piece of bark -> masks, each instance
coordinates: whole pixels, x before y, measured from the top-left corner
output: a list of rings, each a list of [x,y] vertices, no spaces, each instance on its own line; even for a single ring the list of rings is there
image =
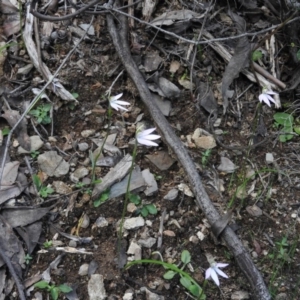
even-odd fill
[[[107,175],[103,178],[101,183],[97,184],[94,189],[92,195],[92,199],[96,199],[99,196],[106,190],[115,183],[121,181],[128,173],[130,169],[132,162],[132,156],[128,153],[116,166],[109,171]]]

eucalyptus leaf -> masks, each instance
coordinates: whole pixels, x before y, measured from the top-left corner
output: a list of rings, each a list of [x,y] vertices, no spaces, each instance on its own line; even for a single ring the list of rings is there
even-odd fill
[[[171,270],[167,271],[163,276],[164,279],[173,279],[173,278],[176,274],[177,273]]]
[[[133,194],[130,193],[129,198],[130,202],[136,204],[134,205],[139,205],[141,203],[141,199],[139,195]]]
[[[295,127],[294,125],[294,130],[299,136],[300,134],[300,125],[296,125]]]
[[[298,50],[296,54],[297,59],[300,61],[300,50]]]
[[[182,285],[183,286],[187,289],[189,290],[192,284],[190,280],[189,279],[185,277],[181,277],[180,280],[180,282]]]
[[[40,281],[34,284],[34,287],[36,287],[40,289],[44,289],[48,287],[49,287],[49,286],[48,282],[47,282],[43,280],[44,281]]]
[[[59,286],[58,287],[58,288],[61,292],[66,293],[68,293],[72,291],[72,288],[67,285],[63,284]]]
[[[149,212],[147,208],[147,207],[144,206],[141,210],[141,214],[143,217],[147,217],[149,213]]]
[[[294,120],[293,116],[290,114],[282,112],[278,112],[280,113],[275,113],[273,117],[278,124],[285,126],[292,125]]]
[[[184,264],[188,264],[191,260],[191,256],[188,250],[183,250],[181,254],[181,260]]]
[[[252,54],[252,61],[256,61],[262,58],[262,52],[259,50],[255,50]]]
[[[189,288],[189,290],[193,296],[198,297],[200,296],[200,291],[201,293],[200,287],[197,285],[191,285]]]
[[[57,287],[53,287],[52,289],[51,287],[50,293],[53,300],[57,300],[58,299],[59,291]]]
[[[157,209],[155,205],[153,204],[149,204],[147,205],[146,206],[146,207],[149,213],[153,215],[157,214]]]
[[[37,190],[41,190],[40,189],[42,185],[40,178],[39,179],[38,175],[34,174],[32,177],[33,182],[37,189]]]
[[[284,142],[282,143],[289,141],[287,140],[291,140],[293,137],[294,136],[290,134],[286,134],[284,135],[280,135],[279,138],[280,142]]]

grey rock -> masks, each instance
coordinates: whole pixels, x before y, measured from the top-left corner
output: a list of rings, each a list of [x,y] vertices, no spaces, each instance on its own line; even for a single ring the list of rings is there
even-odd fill
[[[88,175],[89,171],[87,168],[83,167],[80,167],[74,171],[75,172],[70,175],[70,180],[75,183],[79,182],[79,180],[87,175]]]
[[[122,299],[125,300],[133,300],[133,298],[134,292],[131,290],[127,290],[124,295]]]
[[[138,260],[142,259],[142,250],[140,245],[135,241],[131,241],[130,245],[127,251],[127,254],[132,256],[132,259],[128,259],[131,260]]]
[[[103,217],[98,217],[96,221],[95,220],[95,225],[100,228],[108,226],[108,221]]]
[[[165,171],[163,170],[167,170],[177,161],[171,157],[168,153],[167,151],[158,151],[154,154],[146,155],[147,159],[152,163],[160,170]]]
[[[149,300],[163,300],[165,299],[164,296],[161,296],[154,293],[150,291],[145,287],[142,287],[140,290],[146,293],[146,299]]]
[[[143,247],[147,248],[151,248],[156,242],[156,238],[150,237],[146,239],[140,239],[138,240],[138,244],[142,246]]]
[[[228,173],[232,173],[238,168],[231,160],[226,157],[221,157],[221,163],[218,167],[217,169],[222,172]]]
[[[70,240],[69,242],[69,246],[75,248],[77,247],[77,242],[73,240]]]
[[[286,293],[279,293],[275,298],[275,300],[289,300],[290,299]]]
[[[44,144],[44,143],[40,138],[38,135],[34,135],[36,136],[32,136],[28,139],[30,139],[30,150],[32,151],[36,151],[40,149]],[[18,152],[20,154],[28,154],[31,152],[26,150],[20,146],[19,145]]]
[[[165,195],[163,199],[165,200],[169,200],[172,201],[176,199],[178,195],[179,192],[178,189],[172,189],[166,194],[168,195]]]
[[[88,283],[88,290],[89,300],[102,300],[106,299],[107,296],[106,291],[104,285],[103,279],[103,275],[99,274],[93,274],[90,279]]]
[[[155,101],[160,110],[163,114],[165,116],[169,116],[172,106],[171,107],[171,102],[167,100],[163,100],[160,96],[157,95],[152,93],[153,100]]]
[[[72,192],[72,191],[71,187],[70,187],[62,181],[54,181],[52,184],[55,189],[55,190],[58,194],[62,194],[65,195]]]
[[[99,265],[96,260],[92,260],[89,265],[88,270],[88,276],[90,276],[95,273]]]
[[[273,163],[274,161],[274,157],[272,153],[266,153],[266,163],[269,164]]]
[[[144,219],[140,216],[139,217],[131,218],[125,220],[124,223],[124,229],[130,230],[135,229],[136,229],[145,225],[145,223]]]
[[[38,159],[37,159],[40,169],[44,172],[49,176],[53,176],[58,177],[65,175],[69,172],[69,167],[70,167],[69,163],[65,161],[62,157],[57,154],[56,151],[48,151],[38,156]]]
[[[78,274],[81,276],[86,276],[88,274],[88,270],[89,264],[85,263],[86,264],[81,265],[79,269]]]
[[[147,185],[143,177],[139,167],[137,167],[139,166],[135,167],[132,173],[130,184],[129,191],[137,190],[138,189],[143,188]],[[129,177],[129,173],[123,180],[113,185],[110,191],[109,198],[110,199],[118,197],[125,194],[126,193],[127,185]]]
[[[95,134],[95,130],[93,129],[86,129],[88,130],[84,130],[81,132],[81,136],[85,138],[89,137],[90,136]]]
[[[250,299],[250,296],[248,292],[244,291],[236,291],[232,293],[231,298],[233,300],[241,300]]]
[[[94,26],[93,26],[89,24],[80,24],[79,27],[85,31],[88,30],[87,33],[89,35],[95,35],[95,31]]]
[[[147,187],[145,191],[144,192],[146,196],[151,196],[155,193],[157,192],[158,188],[157,183],[155,179],[153,174],[148,170],[150,169],[146,169],[142,171],[142,175],[147,185]]]
[[[83,152],[89,149],[89,147],[88,143],[82,142],[84,143],[79,143],[78,146],[79,151],[82,151]]]

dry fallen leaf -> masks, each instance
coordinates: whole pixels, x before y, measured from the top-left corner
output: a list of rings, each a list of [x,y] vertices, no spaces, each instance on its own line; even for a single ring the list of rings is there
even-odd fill
[[[216,147],[216,142],[213,136],[203,136],[199,137],[194,140],[197,147],[198,148],[206,149],[211,149]]]
[[[25,118],[19,123],[19,124],[14,132],[17,136],[18,141],[19,143],[25,150],[30,151],[30,141],[29,137],[27,133],[27,122]],[[12,127],[18,122],[21,116],[20,115],[18,111],[14,110],[4,110],[4,114],[1,115],[9,124]]]
[[[170,64],[169,72],[170,71],[172,73],[176,73],[180,67],[181,65],[179,61],[172,61]]]

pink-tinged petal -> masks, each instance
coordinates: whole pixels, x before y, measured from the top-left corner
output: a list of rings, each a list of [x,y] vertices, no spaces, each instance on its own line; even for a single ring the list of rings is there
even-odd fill
[[[110,104],[111,106],[112,107],[116,110],[118,111],[120,109],[126,111],[127,111],[129,110],[115,103],[112,103]]]
[[[212,269],[211,272],[211,277],[216,284],[218,287],[219,285],[219,281],[218,276],[214,269]]]
[[[114,102],[121,105],[130,105],[130,103],[125,101],[120,100],[118,100],[116,101]]]
[[[137,141],[141,144],[148,146],[158,146],[158,144],[153,142],[146,139],[141,138],[137,138]]]
[[[110,98],[111,101],[114,101],[120,99],[123,95],[123,93],[121,93],[117,95]]]
[[[266,94],[261,95],[263,96],[262,99],[262,101],[270,107],[271,107],[271,105],[268,99]]]
[[[222,263],[217,263],[216,266],[218,268],[223,268],[228,266],[230,264]]]
[[[155,128],[149,128],[151,129],[147,129],[139,133],[138,132],[138,136],[140,133],[143,137],[144,136],[148,135],[157,129]]]
[[[265,94],[272,95],[278,95],[278,93],[272,91],[268,91],[266,92],[265,93]]]
[[[208,268],[205,273],[205,279],[206,279],[210,278],[211,274],[211,270],[213,269],[209,268]]]
[[[148,140],[155,140],[160,138],[160,136],[158,135],[153,135],[155,134],[151,135],[148,135],[143,138],[146,138]]]
[[[143,131],[137,132],[136,137],[137,141],[141,144],[143,144],[147,146],[158,146],[158,144],[149,141],[154,140],[161,138],[160,137],[159,135],[151,134],[156,128],[152,128]]]
[[[265,102],[266,98],[267,99],[265,94],[260,94],[259,97],[259,101],[261,102]]]
[[[114,103],[110,103],[110,106],[116,110],[118,111],[118,106]]]
[[[275,103],[275,100],[269,95],[267,95],[268,100],[274,103]]]
[[[217,268],[214,270],[221,276],[225,278],[229,278],[228,277],[224,272]]]

